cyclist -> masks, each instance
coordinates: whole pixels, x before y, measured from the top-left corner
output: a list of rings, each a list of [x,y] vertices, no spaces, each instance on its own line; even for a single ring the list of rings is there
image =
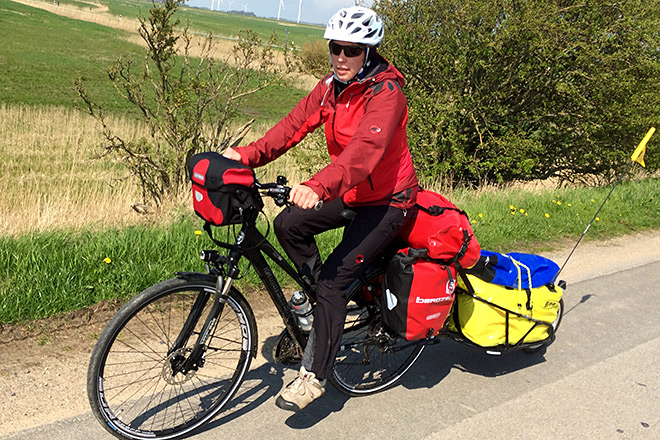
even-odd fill
[[[326,141],[331,163],[308,180],[291,188],[290,201],[295,205],[282,211],[274,221],[275,232],[286,253],[304,276],[314,285],[317,297],[313,324],[297,378],[281,394],[275,403],[282,409],[298,411],[325,393],[325,381],[330,375],[342,336],[347,304],[344,296],[349,286],[395,237],[404,224],[408,209],[415,205],[418,183],[407,142],[406,127],[408,113],[406,100],[401,89],[404,83],[402,74],[376,51],[383,38],[383,23],[373,10],[356,6],[341,9],[329,20],[323,37],[328,40],[332,71],[282,120],[266,133],[264,137],[246,146],[226,150],[224,156],[254,167],[261,166],[277,158],[321,125],[325,124]],[[343,238],[323,264],[314,238],[315,234],[345,226]],[[356,213],[350,223],[341,213],[348,206]],[[311,209],[320,201],[324,202],[320,210]]]

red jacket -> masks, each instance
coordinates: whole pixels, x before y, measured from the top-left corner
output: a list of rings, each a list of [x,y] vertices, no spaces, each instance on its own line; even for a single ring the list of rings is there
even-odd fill
[[[324,123],[327,146],[332,162],[303,184],[312,188],[324,202],[342,197],[348,206],[391,204],[403,208],[414,206],[418,183],[407,142],[406,127],[408,113],[406,100],[401,90],[405,80],[398,70],[387,63],[387,68],[357,82],[351,83],[335,98],[335,80],[330,74],[319,82],[309,95],[300,101],[294,109],[259,140],[235,149],[241,154],[243,164],[255,167],[261,166],[277,158],[299,142],[309,133]]]

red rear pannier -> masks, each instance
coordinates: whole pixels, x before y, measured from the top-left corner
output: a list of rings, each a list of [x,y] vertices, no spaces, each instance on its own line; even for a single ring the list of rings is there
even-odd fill
[[[260,210],[264,207],[261,198],[254,186],[256,180],[254,172],[251,168],[236,161],[227,158],[216,152],[205,152],[194,155],[188,163],[188,169],[192,185],[194,210],[202,218],[212,224],[218,226],[241,223],[247,210]]]
[[[438,334],[443,327],[454,301],[454,291],[456,283],[456,272],[454,267],[428,260],[425,250],[407,248],[399,251],[389,263],[383,281],[383,292],[381,296],[382,321],[392,330],[409,341],[421,339]]]
[[[416,215],[402,230],[399,234],[399,238],[403,240],[411,247],[421,249],[428,249],[428,258],[449,261],[459,254],[458,261],[462,267],[468,268],[473,266],[480,258],[480,246],[473,233],[467,214],[441,195],[427,190],[420,190],[417,196],[417,205],[419,209]]]

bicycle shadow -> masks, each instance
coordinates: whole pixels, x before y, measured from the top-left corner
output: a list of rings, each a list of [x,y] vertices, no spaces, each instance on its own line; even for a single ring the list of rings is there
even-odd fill
[[[217,417],[190,435],[197,434],[214,429],[244,415],[277,396],[284,386],[284,379],[286,370],[297,370],[301,364],[291,365],[285,365],[274,360],[272,355],[273,349],[278,340],[279,336],[275,335],[266,339],[262,345],[261,352],[267,362],[256,368],[251,368],[237,393],[231,400],[229,404]],[[312,426],[324,419],[329,415],[342,409],[349,398],[336,390],[329,382],[326,387],[326,394],[320,403],[314,402],[302,412],[292,414],[285,423],[293,429],[304,429]]]
[[[486,354],[483,350],[461,344],[448,339],[438,344],[427,347],[411,370],[402,379],[399,385],[411,390],[418,389],[430,389],[437,385],[448,376],[453,368],[466,372],[487,377],[495,377],[507,374],[545,362],[544,354],[529,354],[517,351],[496,356]],[[266,338],[260,350],[267,362],[256,368],[249,371],[244,382],[225,410],[221,414],[205,425],[194,434],[211,430],[249,413],[268,401],[274,399],[284,387],[284,378],[287,370],[297,370],[300,364],[286,365],[274,361],[272,354],[273,348],[277,342],[278,336]],[[293,413],[286,419],[285,424],[290,428],[300,430],[310,428],[334,413],[342,410],[350,397],[335,389],[328,381],[326,388],[326,393],[323,398],[311,403],[304,411]]]

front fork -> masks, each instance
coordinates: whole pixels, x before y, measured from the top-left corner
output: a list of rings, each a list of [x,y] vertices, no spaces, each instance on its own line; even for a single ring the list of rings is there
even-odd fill
[[[181,354],[183,349],[193,332],[212,293],[205,290],[201,291],[197,298],[185,323],[175,342],[168,352],[168,358],[176,352],[180,353],[171,357],[172,376],[180,372],[185,375],[191,371],[195,371],[204,365],[204,357],[207,347],[207,341],[214,332],[228,298],[234,279],[231,275],[238,271],[237,264],[232,264],[229,270],[230,276],[225,277],[222,273],[218,273],[214,294],[214,302],[210,311],[189,356]]]

